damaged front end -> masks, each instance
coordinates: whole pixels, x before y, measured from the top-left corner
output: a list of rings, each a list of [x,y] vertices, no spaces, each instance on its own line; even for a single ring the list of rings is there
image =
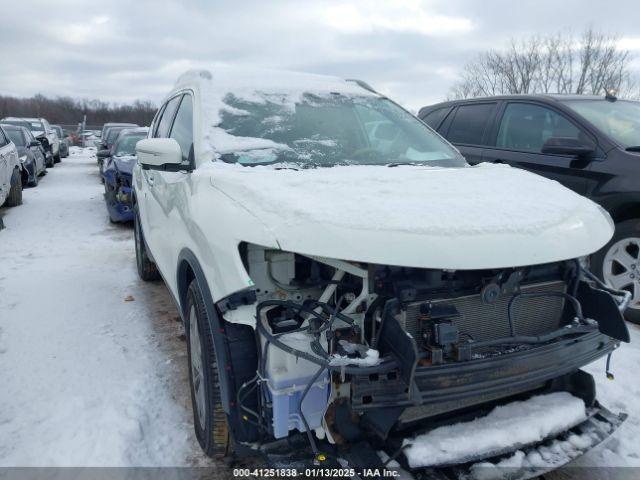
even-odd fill
[[[491,270],[437,270],[354,263],[266,249],[245,243],[239,249],[245,266],[255,285],[255,297],[228,298],[218,304],[227,322],[256,323],[259,353],[256,377],[238,388],[237,401],[243,418],[260,432],[264,451],[269,452],[279,439],[286,439],[288,446],[297,435],[303,435],[315,462],[326,457],[357,468],[385,468],[392,460],[417,476],[451,475],[472,478],[479,465],[496,465],[515,454],[550,458],[548,463],[522,462],[521,472],[512,472],[512,478],[526,478],[566,463],[609,436],[624,419],[624,415],[613,415],[597,402],[593,378],[579,369],[599,358],[610,354],[630,337],[620,311],[625,308],[630,294],[607,288],[577,260],[523,267]],[[431,435],[438,429],[478,420],[502,406],[556,399],[565,394],[568,402],[579,402],[574,419],[504,442],[487,442],[438,454],[419,445],[438,443]],[[583,439],[562,450],[558,442],[566,442],[573,435]]]
[[[112,158],[106,161],[103,167],[102,176],[104,180],[105,193],[104,196],[109,216],[112,222],[128,222],[133,220],[132,195],[132,172],[133,162],[128,159]]]

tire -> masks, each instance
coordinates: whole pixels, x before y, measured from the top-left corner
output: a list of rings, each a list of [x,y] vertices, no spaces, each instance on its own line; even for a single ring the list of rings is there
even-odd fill
[[[52,163],[59,163],[61,162],[61,158],[59,154],[52,157],[54,158],[54,162]]]
[[[34,159],[33,167],[34,171],[33,172],[33,180],[27,183],[29,184],[26,184],[30,187],[37,187],[39,182],[37,171],[37,165]]]
[[[605,247],[592,256],[591,263],[592,269],[595,274],[611,287],[629,291],[634,295],[624,315],[629,322],[640,324],[640,219],[633,219],[618,223],[615,228],[614,236]]]
[[[147,250],[140,222],[138,208],[136,204],[134,207],[134,233],[136,256],[136,263],[139,276],[144,281],[155,281],[160,279],[160,275],[156,265],[150,258]]]
[[[20,173],[16,176],[18,177],[16,183],[10,188],[9,194],[6,200],[6,205],[10,207],[18,206],[22,204],[22,177]]]
[[[212,458],[221,458],[229,452],[230,438],[227,417],[223,409],[219,384],[219,375],[211,329],[203,298],[195,279],[189,286],[187,292],[187,306],[185,322],[185,330],[187,339],[189,379],[194,419],[194,426],[196,437],[203,451]]]
[[[46,163],[46,167],[49,168],[54,168],[55,164],[55,162],[53,157],[52,155]]]

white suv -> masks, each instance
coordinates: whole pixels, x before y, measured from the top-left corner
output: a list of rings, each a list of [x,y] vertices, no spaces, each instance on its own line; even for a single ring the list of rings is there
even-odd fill
[[[0,126],[0,207],[4,204],[8,206],[16,206],[22,204],[22,184],[19,157],[16,147],[11,141],[2,128]]]
[[[362,82],[300,73],[219,69],[213,72],[195,70],[182,76],[157,113],[147,138],[136,144],[138,161],[133,174],[136,258],[139,275],[147,281],[162,276],[179,307],[186,329],[196,437],[208,455],[224,454],[230,440],[235,448],[255,449],[277,439],[301,437],[318,461],[352,444],[369,442],[410,468],[435,467],[433,457],[402,443],[433,422],[458,421],[462,409],[484,411],[516,395],[547,395],[552,409],[554,393],[562,389],[575,413],[541,434],[543,439],[571,428],[596,428],[604,439],[622,420],[596,402],[593,379],[578,369],[630,339],[620,312],[630,295],[599,284],[579,260],[604,246],[614,233],[610,217],[599,206],[548,179],[503,165],[468,165],[458,151],[414,116]],[[527,438],[516,445],[493,445],[493,452],[526,447]],[[607,421],[596,425],[585,409],[597,409]],[[447,458],[445,464],[465,463],[465,458]]]

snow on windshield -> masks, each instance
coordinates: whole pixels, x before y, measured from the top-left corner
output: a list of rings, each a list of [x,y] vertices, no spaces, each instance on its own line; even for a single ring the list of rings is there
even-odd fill
[[[465,162],[456,151],[417,119],[392,102],[357,85],[337,78],[286,72],[269,72],[256,75],[235,73],[230,77],[225,70],[213,72],[192,72],[179,80],[179,84],[196,78],[201,87],[204,147],[213,158],[242,165],[289,164],[294,163],[304,167],[358,164],[421,163],[443,166],[462,166]]]

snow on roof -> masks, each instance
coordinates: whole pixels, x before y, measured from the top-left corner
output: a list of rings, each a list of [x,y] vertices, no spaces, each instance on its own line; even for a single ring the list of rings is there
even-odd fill
[[[284,147],[268,139],[233,136],[219,126],[222,111],[242,115],[248,113],[239,110],[225,102],[230,94],[237,99],[246,100],[257,103],[264,103],[267,95],[272,102],[275,94],[279,97],[277,101],[293,109],[305,93],[311,93],[319,96],[334,93],[358,96],[372,96],[377,94],[363,88],[355,82],[331,76],[290,71],[223,66],[210,70],[189,70],[179,77],[175,86],[175,90],[182,88],[193,88],[199,91],[202,110],[202,133],[203,139],[201,155],[209,155],[213,160],[216,152],[223,152],[274,148],[278,149]]]

